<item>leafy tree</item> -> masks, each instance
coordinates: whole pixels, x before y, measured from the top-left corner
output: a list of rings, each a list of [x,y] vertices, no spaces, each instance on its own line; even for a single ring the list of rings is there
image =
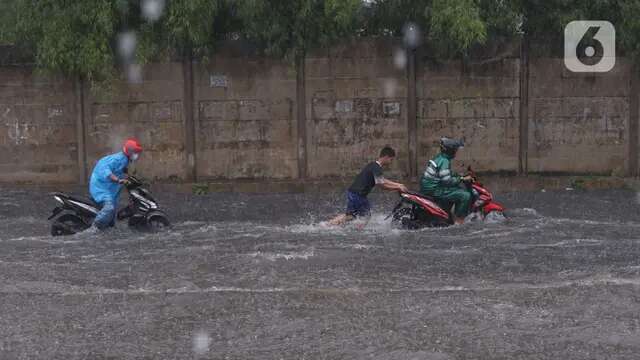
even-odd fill
[[[431,25],[429,29],[429,38],[435,43],[439,45],[439,49],[443,50],[447,54],[466,53],[466,51],[476,44],[484,44],[487,38],[487,25],[480,15],[480,9],[477,2],[473,0],[434,0],[426,15],[430,17]]]
[[[216,41],[223,37],[235,27],[237,27],[237,21],[233,14],[233,2],[228,0],[171,0],[168,4],[165,14],[158,23],[146,23],[141,26],[141,31],[148,46],[156,50],[147,53],[156,54],[168,50],[181,55],[193,55],[197,57],[206,57],[214,48]]]
[[[229,16],[232,2],[228,0],[169,0],[163,14],[157,21],[149,21],[143,17],[140,0],[1,0],[2,11],[0,19],[5,20],[0,31],[0,43],[13,43],[31,49],[35,55],[36,64],[42,68],[70,75],[80,75],[94,83],[110,80],[117,76],[117,67],[122,61],[118,55],[118,34],[125,31],[133,31],[137,36],[135,55],[137,62],[142,63],[152,60],[194,53],[199,56],[205,56],[212,49],[215,42],[233,23],[233,17]]]
[[[238,0],[239,15],[243,22],[242,32],[248,40],[254,41],[262,46],[268,54],[279,56],[301,56],[311,48],[329,45],[338,39],[355,33],[357,25],[356,18],[361,5],[361,0]]]
[[[565,24],[574,19],[601,19],[610,21],[616,26],[619,49],[640,57],[640,0],[328,0],[167,0],[163,15],[153,21],[144,18],[140,0],[0,0],[0,45],[15,44],[32,52],[39,67],[72,75],[80,75],[95,83],[113,78],[121,61],[117,53],[117,35],[126,30],[137,33],[136,61],[140,63],[182,56],[204,58],[214,50],[217,40],[234,34],[260,45],[269,55],[302,57],[309,49],[331,45],[344,37],[387,35],[399,36],[407,23],[415,23],[423,32],[422,37],[444,57],[466,55],[470,49],[494,38],[516,38],[523,34],[533,39],[548,39],[561,42]]]
[[[16,0],[14,6],[13,22],[10,26],[14,27],[13,40],[19,44],[29,46],[33,48],[37,65],[44,68],[62,72],[66,74],[81,74],[92,80],[103,79],[111,76],[114,62],[114,55],[111,49],[111,40],[115,34],[114,23],[115,14],[118,10],[114,3],[97,0],[76,1],[36,0]]]
[[[372,0],[366,2],[361,12],[361,17],[362,27],[361,34],[364,36],[387,35],[396,36],[401,36],[404,26],[408,23],[416,24],[421,29],[429,29],[429,19],[426,15],[426,11],[430,7],[432,0]]]

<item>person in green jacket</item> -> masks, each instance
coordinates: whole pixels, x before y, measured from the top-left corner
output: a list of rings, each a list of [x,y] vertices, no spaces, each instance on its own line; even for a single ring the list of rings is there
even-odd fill
[[[458,149],[464,146],[463,141],[444,137],[440,141],[440,153],[428,162],[426,169],[421,178],[421,193],[431,197],[444,209],[449,209],[453,203],[455,209],[453,214],[456,225],[464,222],[464,219],[468,214],[471,196],[468,190],[460,187],[461,182],[466,181],[471,181],[471,176],[465,176],[463,177],[451,171],[451,162],[455,157]]]

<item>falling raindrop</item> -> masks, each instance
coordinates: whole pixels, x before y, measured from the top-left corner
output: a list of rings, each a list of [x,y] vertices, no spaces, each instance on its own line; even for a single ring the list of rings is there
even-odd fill
[[[421,33],[419,28],[417,24],[411,23],[407,23],[403,28],[403,40],[405,47],[411,49],[415,49],[420,45],[421,41]]]
[[[195,335],[193,339],[193,351],[198,355],[203,355],[209,351],[211,340],[209,334],[203,331],[198,331]]]
[[[130,64],[126,66],[127,79],[129,83],[137,84],[142,83],[142,66],[138,64]]]
[[[131,31],[127,31],[119,34],[118,37],[118,52],[120,56],[124,62],[131,62],[134,55],[137,42],[137,38],[135,32]]]
[[[142,4],[142,14],[145,19],[152,22],[158,20],[161,16],[163,12],[165,5],[165,0],[144,0]]]
[[[405,50],[399,48],[394,50],[393,57],[393,62],[395,67],[399,69],[403,69],[406,67],[407,63],[407,58]]]
[[[391,98],[395,97],[398,86],[396,79],[390,78],[392,79],[387,79],[383,80],[383,94],[385,98]]]

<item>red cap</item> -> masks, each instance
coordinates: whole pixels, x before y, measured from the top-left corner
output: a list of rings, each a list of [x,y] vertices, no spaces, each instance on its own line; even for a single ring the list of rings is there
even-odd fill
[[[134,153],[141,153],[142,151],[142,147],[138,141],[138,140],[137,140],[133,138],[126,140],[123,146],[123,151],[125,155],[130,156]]]

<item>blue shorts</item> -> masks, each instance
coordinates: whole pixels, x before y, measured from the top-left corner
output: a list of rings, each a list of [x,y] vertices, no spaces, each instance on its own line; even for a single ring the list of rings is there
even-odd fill
[[[347,191],[347,207],[346,214],[356,217],[363,216],[370,216],[371,212],[370,204],[367,198],[351,191]]]

